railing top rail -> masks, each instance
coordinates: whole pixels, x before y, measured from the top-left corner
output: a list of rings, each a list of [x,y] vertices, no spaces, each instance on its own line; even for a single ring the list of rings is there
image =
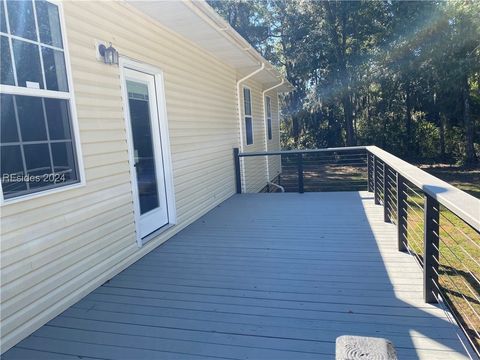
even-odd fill
[[[366,149],[371,153],[386,163],[389,167],[393,169],[406,179],[421,189],[427,194],[431,196],[475,229],[480,232],[480,200],[471,195],[405,161],[375,146],[367,146]]]
[[[342,152],[356,150],[366,150],[368,146],[356,146],[352,147],[346,147],[328,148],[316,149],[294,150],[275,151],[263,152],[247,152],[239,153],[238,156],[243,157],[265,156],[278,155],[288,155],[308,153],[315,153],[330,152],[337,151]]]

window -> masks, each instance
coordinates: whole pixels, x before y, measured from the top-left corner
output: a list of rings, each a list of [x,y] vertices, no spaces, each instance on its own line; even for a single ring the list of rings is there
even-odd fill
[[[251,98],[251,94],[250,89],[246,88],[243,89],[244,107],[244,117],[245,121],[246,139],[246,144],[249,145],[253,144],[253,126],[252,113]]]
[[[265,99],[266,115],[267,126],[268,136],[268,140],[272,140],[272,124],[271,105],[271,98],[267,96]]]
[[[72,121],[72,107],[73,95],[68,80],[66,61],[58,6],[45,0],[25,1],[10,1],[0,0],[0,35],[1,39],[0,88],[1,123],[0,148],[0,167],[3,198],[8,199],[80,182],[76,142]]]

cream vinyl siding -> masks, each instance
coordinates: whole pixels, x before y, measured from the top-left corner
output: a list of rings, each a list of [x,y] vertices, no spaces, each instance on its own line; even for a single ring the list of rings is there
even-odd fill
[[[277,151],[281,150],[280,141],[279,111],[279,107],[278,94],[274,90],[266,93],[266,95],[270,97],[271,101],[272,128],[272,139],[269,141],[267,136],[267,151]],[[269,174],[270,180],[275,179],[281,172],[281,156],[269,156],[268,158]]]
[[[2,353],[6,350],[203,214],[235,193],[232,147],[237,147],[239,134],[236,93],[236,72],[207,53],[158,25],[126,4],[115,2],[68,2],[63,3],[74,88],[86,178],[86,186],[3,206],[1,210],[1,289]],[[126,135],[118,67],[105,65],[95,59],[95,39],[111,42],[121,55],[158,67],[164,71],[167,115],[170,135],[177,217],[177,224],[141,248],[137,248],[127,150]],[[257,87],[251,86],[255,124],[255,146],[263,147],[263,110]]]

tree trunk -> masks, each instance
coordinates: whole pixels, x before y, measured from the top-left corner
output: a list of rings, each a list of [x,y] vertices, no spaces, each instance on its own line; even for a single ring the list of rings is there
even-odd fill
[[[468,79],[466,76],[464,80],[463,99],[463,118],[465,134],[466,163],[467,165],[471,165],[477,162],[474,146],[474,125],[470,113],[469,88]]]
[[[295,146],[298,148],[299,144],[299,140],[300,130],[299,122],[297,116],[297,114],[293,114],[291,115],[292,121],[292,130],[294,141]]]
[[[355,106],[353,116],[353,128],[355,140],[356,140],[356,135],[358,132],[358,126],[357,122],[358,116],[357,116],[360,112],[360,110],[362,106],[360,97],[355,96]]]
[[[440,115],[439,129],[440,155],[440,160],[444,162],[446,159],[446,147],[445,142],[446,122],[446,117],[443,113],[441,114]]]
[[[444,114],[440,114],[440,113],[437,102],[437,96],[435,92],[434,91],[433,98],[433,111],[434,123],[438,126],[439,132],[439,160],[443,162],[444,160],[445,162],[445,118]]]
[[[337,143],[337,132],[336,125],[334,117],[333,109],[329,105],[327,112],[328,122],[328,126],[329,132],[327,140],[327,146],[330,147],[335,147],[341,145]]]
[[[347,40],[346,26],[347,20],[347,14],[345,6],[340,6],[341,15],[337,18],[337,4],[326,1],[322,3],[326,12],[328,25],[335,52],[340,81],[343,93],[342,98],[342,103],[344,111],[344,119],[346,135],[346,146],[355,146],[355,139],[353,121],[352,104],[350,94],[350,87],[349,78],[347,70],[346,48]]]
[[[387,125],[388,119],[386,115],[386,114],[390,114],[393,96],[389,96],[389,101],[388,99],[386,106],[386,110],[385,108],[385,104],[386,100],[382,100],[381,106],[382,114],[383,114],[382,119],[382,130],[383,128],[382,137],[382,148],[386,150],[388,148],[387,145]]]
[[[371,126],[370,125],[370,96],[368,92],[367,91],[366,102],[366,113],[367,127]]]
[[[342,97],[342,101],[344,110],[344,117],[346,133],[346,145],[349,146],[355,146],[355,140],[353,122],[352,105],[350,97],[348,93],[347,93]]]
[[[407,148],[406,151],[408,156],[410,157],[412,153],[412,114],[411,97],[410,93],[411,91],[411,87],[409,82],[407,82],[406,89],[406,98],[405,102],[406,108],[406,139],[405,144]]]

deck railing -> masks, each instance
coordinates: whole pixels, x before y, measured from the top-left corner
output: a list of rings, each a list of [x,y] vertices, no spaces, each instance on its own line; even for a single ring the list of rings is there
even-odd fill
[[[279,180],[286,190],[294,190],[300,193],[307,191],[367,190],[373,193],[375,204],[383,206],[384,212],[384,221],[396,225],[398,234],[398,250],[411,253],[422,268],[424,276],[423,286],[424,300],[429,303],[443,302],[448,305],[460,326],[479,356],[480,353],[480,200],[375,146],[335,148],[326,149],[239,153],[238,149],[234,149],[235,167],[238,193],[245,192],[248,168],[245,164],[248,158],[259,158],[280,157],[282,169]],[[291,184],[292,177],[296,177],[296,184]]]
[[[239,153],[238,150],[234,150],[237,167],[237,192],[250,192],[248,181],[244,181],[247,175],[251,175],[252,172],[262,167],[257,164],[249,164],[249,159],[268,158],[281,162],[281,175],[278,179],[287,192],[340,191],[367,190],[367,152],[365,147],[351,147],[349,148],[335,148],[308,150],[297,150],[266,152]],[[261,184],[265,179],[265,174],[249,176],[260,180]],[[270,174],[270,179],[274,178],[276,174]]]

